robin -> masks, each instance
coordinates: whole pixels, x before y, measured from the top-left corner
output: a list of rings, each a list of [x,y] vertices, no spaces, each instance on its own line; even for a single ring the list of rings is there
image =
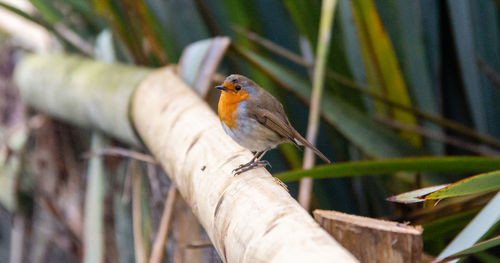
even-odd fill
[[[227,77],[222,84],[215,87],[222,91],[220,97],[218,105],[218,112],[224,131],[240,145],[255,153],[254,157],[247,163],[241,165],[232,171],[237,175],[257,167],[264,167],[271,164],[267,161],[261,158],[271,149],[284,142],[290,142],[296,145],[303,145],[310,148],[322,159],[328,163],[331,163],[324,155],[304,138],[292,127],[286,115],[282,105],[275,97],[248,78],[239,74],[234,74]]]

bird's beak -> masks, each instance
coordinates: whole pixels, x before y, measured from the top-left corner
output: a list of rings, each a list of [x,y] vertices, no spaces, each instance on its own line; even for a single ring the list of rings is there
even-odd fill
[[[222,85],[217,86],[214,88],[218,88],[217,89],[225,91],[229,89],[228,88]]]

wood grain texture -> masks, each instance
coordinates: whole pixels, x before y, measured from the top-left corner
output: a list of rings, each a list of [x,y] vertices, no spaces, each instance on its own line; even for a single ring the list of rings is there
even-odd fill
[[[225,134],[215,113],[169,69],[163,69],[149,75],[136,90],[131,109],[132,119],[141,138],[176,184],[182,196],[190,206],[209,236],[224,262],[354,262],[358,261],[342,247],[312,219],[309,215],[273,178],[265,169],[261,168],[244,173],[236,177],[232,175],[232,170],[252,158],[251,153],[240,146]]]
[[[346,214],[334,211],[318,210],[314,210],[314,217],[318,223],[356,257],[362,262],[370,263],[379,262],[403,263],[421,262],[423,244],[421,236],[423,229],[419,226],[415,227],[395,222],[376,219]]]

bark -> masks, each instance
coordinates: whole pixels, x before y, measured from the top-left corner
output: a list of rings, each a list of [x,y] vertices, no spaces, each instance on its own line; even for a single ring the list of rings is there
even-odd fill
[[[143,142],[152,152],[170,177],[205,229],[222,259],[226,262],[356,262],[355,258],[318,225],[312,218],[266,170],[261,168],[250,171],[234,177],[231,170],[251,159],[251,153],[241,147],[225,134],[214,112],[188,87],[168,68],[152,72],[144,69],[114,65],[108,65],[68,56],[44,56],[35,55],[24,59],[17,67],[16,78],[26,102],[53,115],[81,126],[98,128],[129,143],[138,143],[127,117],[128,102],[132,99],[131,110],[132,121]],[[137,91],[131,93],[138,83]]]

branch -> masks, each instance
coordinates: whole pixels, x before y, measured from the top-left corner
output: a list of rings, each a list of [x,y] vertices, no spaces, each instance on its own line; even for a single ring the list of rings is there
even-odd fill
[[[224,262],[327,262],[333,259],[337,262],[356,262],[355,258],[322,229],[311,217],[273,178],[265,169],[255,169],[235,177],[231,171],[252,157],[251,153],[240,146],[225,134],[216,115],[198,95],[176,76],[171,67],[152,72],[143,68],[100,63],[69,56],[40,55],[25,57],[16,69],[16,81],[26,102],[62,119],[87,128],[96,127],[110,135],[132,144],[139,144],[132,127],[132,123],[142,140],[174,182],[179,192],[189,205],[207,233]],[[130,115],[133,123],[129,121],[129,100],[131,104]]]

